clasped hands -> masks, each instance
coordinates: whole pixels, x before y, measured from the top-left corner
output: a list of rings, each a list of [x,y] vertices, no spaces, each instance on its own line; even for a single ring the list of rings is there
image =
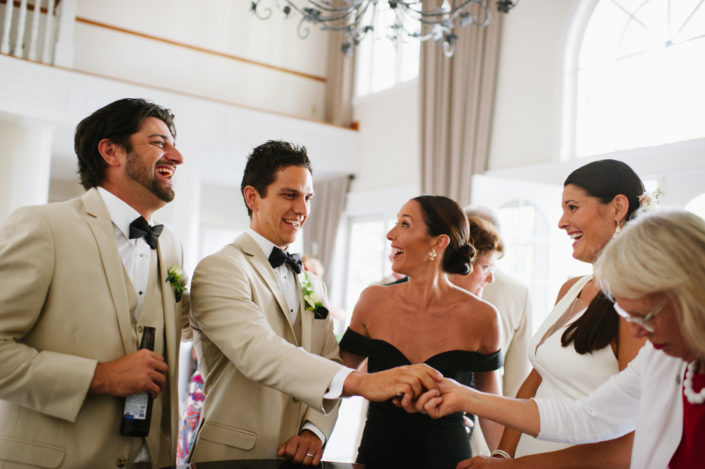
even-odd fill
[[[345,383],[343,396],[359,395],[370,401],[384,401],[392,399],[395,404],[410,413],[424,412],[433,418],[438,418],[447,414],[461,410],[461,395],[463,386],[450,379],[444,379],[441,373],[425,364],[413,364],[415,365],[402,366],[374,373],[352,372]]]

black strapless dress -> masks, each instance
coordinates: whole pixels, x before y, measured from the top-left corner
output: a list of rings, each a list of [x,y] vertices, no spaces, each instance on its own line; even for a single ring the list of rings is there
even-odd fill
[[[423,414],[409,414],[388,401],[383,403],[370,402],[366,422],[356,462],[366,465],[367,469],[389,468],[454,469],[459,461],[472,457],[462,412],[454,413],[439,419],[433,419]],[[423,362],[439,371],[445,376],[468,385],[472,385],[473,371],[493,371],[503,366],[500,351],[490,354],[458,350],[452,350],[435,355]],[[348,328],[340,343],[340,348],[354,354],[368,357],[368,371],[375,372],[411,364],[404,354],[386,341],[368,338]]]

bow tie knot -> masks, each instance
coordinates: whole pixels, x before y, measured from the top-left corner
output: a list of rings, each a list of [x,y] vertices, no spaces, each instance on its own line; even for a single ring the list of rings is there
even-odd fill
[[[156,249],[159,237],[163,229],[163,225],[158,225],[150,226],[148,222],[141,216],[131,222],[130,226],[129,235],[129,239],[140,238],[144,238],[145,242],[149,245],[151,249]]]
[[[301,273],[303,267],[301,257],[299,254],[290,254],[275,246],[272,251],[268,259],[272,267],[276,268],[280,266],[285,263],[289,265],[293,271],[297,274]]]

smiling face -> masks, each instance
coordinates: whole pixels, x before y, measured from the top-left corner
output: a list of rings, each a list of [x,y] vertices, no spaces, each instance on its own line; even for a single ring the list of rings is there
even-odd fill
[[[695,359],[697,355],[689,347],[680,329],[678,316],[676,312],[674,302],[666,299],[663,295],[651,295],[644,298],[632,299],[616,296],[615,299],[617,304],[630,315],[634,317],[644,317],[663,303],[663,308],[647,323],[653,330],[653,333],[634,323],[629,323],[630,331],[635,338],[646,337],[657,350],[661,350],[668,355],[688,361]]]
[[[397,216],[397,221],[395,225],[387,234],[387,239],[391,241],[392,253],[390,257],[393,271],[399,273],[408,274],[419,266],[427,264],[429,260],[429,254],[433,247],[433,237],[428,234],[428,230],[424,220],[421,207],[418,202],[411,200],[403,206]],[[435,262],[440,262],[443,253],[437,250],[437,256]]]
[[[310,211],[310,203],[313,193],[312,176],[307,168],[296,166],[286,166],[279,169],[275,174],[274,181],[266,188],[266,194],[263,198],[253,186],[246,186],[243,191],[247,204],[252,211],[250,227],[255,231],[283,249],[294,241]]]
[[[171,201],[174,197],[172,178],[178,165],[182,164],[183,158],[179,151],[174,147],[174,140],[166,124],[160,119],[153,117],[147,117],[143,121],[138,131],[130,136],[130,150],[126,156],[125,169],[126,179],[140,187],[139,191],[145,193],[148,199],[154,199],[154,208],[158,208]]]
[[[482,295],[484,287],[494,281],[494,273],[497,260],[500,254],[497,250],[482,251],[477,257],[476,261],[470,274],[466,275],[455,274],[449,276],[452,283],[478,296]]]
[[[575,185],[569,184],[564,187],[562,199],[563,214],[559,221],[559,228],[565,230],[573,240],[573,257],[584,262],[593,263],[602,249],[613,236],[616,228],[615,201],[605,204],[598,199],[589,195],[586,191]]]

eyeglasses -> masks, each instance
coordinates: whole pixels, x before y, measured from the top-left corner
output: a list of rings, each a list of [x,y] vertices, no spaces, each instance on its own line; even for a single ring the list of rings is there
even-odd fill
[[[665,299],[645,315],[643,316],[636,316],[632,315],[626,311],[615,302],[614,304],[614,308],[618,315],[630,323],[634,323],[648,332],[653,334],[654,330],[653,327],[648,323],[662,311],[666,303],[667,299]]]
[[[479,266],[482,270],[485,275],[489,275],[494,273],[497,267],[493,264],[484,264]]]

